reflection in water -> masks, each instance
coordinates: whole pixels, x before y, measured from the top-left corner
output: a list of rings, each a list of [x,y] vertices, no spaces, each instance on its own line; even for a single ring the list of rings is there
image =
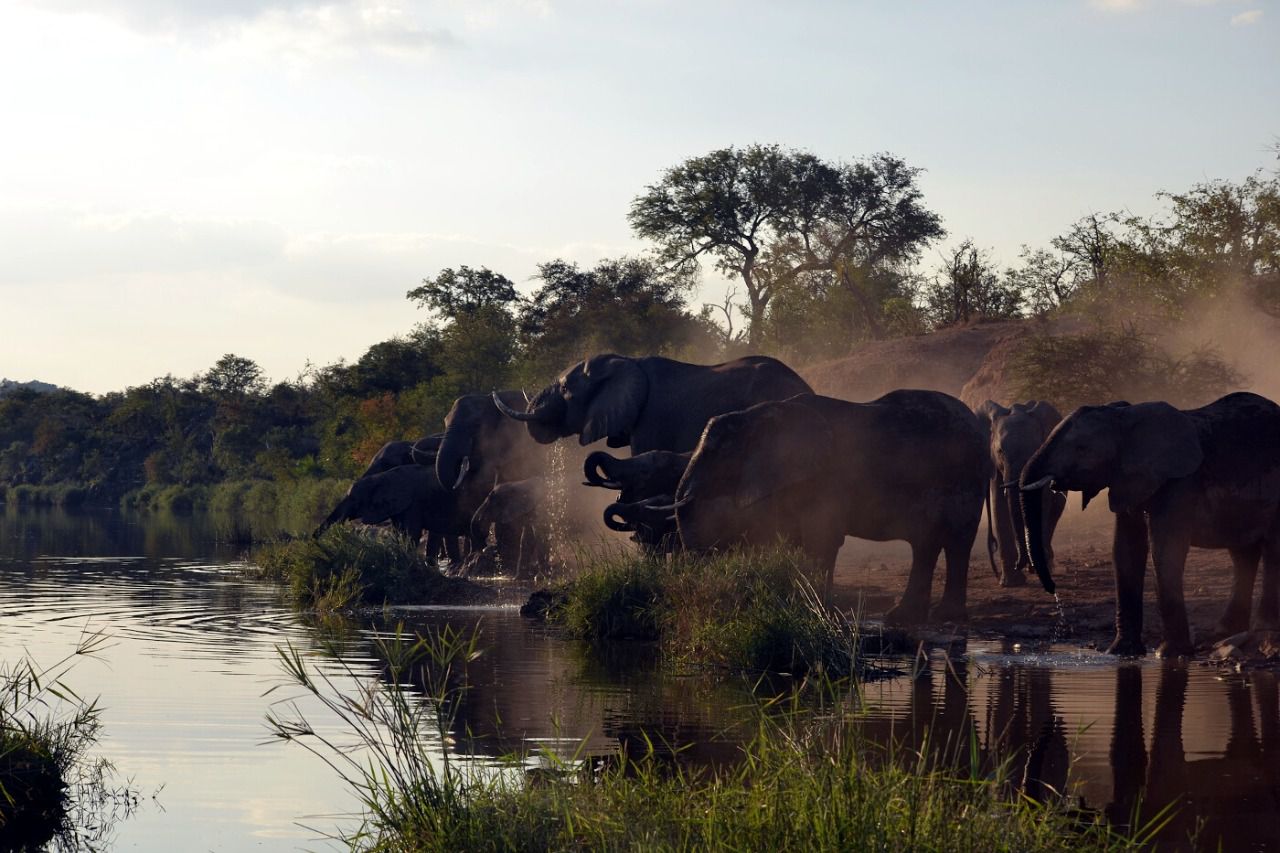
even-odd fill
[[[99,750],[144,794],[143,809],[117,827],[116,844],[133,850],[317,848],[316,829],[330,829],[356,806],[347,790],[303,751],[266,745],[265,714],[283,699],[303,699],[283,690],[275,649],[289,642],[309,657],[310,663],[354,690],[344,668],[365,679],[379,676],[372,626],[316,626],[289,609],[279,590],[246,577],[211,522],[203,518],[11,509],[0,513],[0,657],[10,661],[29,649],[37,659],[53,660],[89,626],[112,637],[105,664],[77,667],[73,686],[88,696],[102,696],[104,730]],[[1009,786],[1040,800],[1068,792],[1083,808],[1100,811],[1117,824],[1132,827],[1171,802],[1179,810],[1163,838],[1178,842],[1195,832],[1200,847],[1280,849],[1280,685],[1272,672],[1222,678],[1209,668],[1126,662],[1064,646],[1031,656],[999,642],[971,642],[967,647],[933,655],[917,675],[869,684],[861,691],[862,729],[869,742],[917,751],[963,775],[1005,768]],[[643,644],[615,645],[604,655],[522,620],[511,608],[405,611],[408,629],[479,628],[484,652],[468,669],[449,749],[488,765],[508,754],[638,755],[653,747],[685,766],[733,763],[759,701],[745,679],[665,670]]]

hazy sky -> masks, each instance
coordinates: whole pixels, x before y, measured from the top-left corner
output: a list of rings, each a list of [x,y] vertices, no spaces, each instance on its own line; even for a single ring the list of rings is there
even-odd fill
[[[1040,245],[1090,210],[1154,210],[1154,192],[1275,167],[1271,146],[1280,132],[1280,8],[1271,0],[1061,0],[1057,2],[635,2],[340,0],[11,0],[0,8],[0,369],[0,376],[49,381],[96,393],[205,369],[226,351],[254,358],[275,380],[296,375],[306,363],[348,358],[423,319],[403,293],[447,265],[488,265],[526,286],[536,263],[559,256],[583,262],[642,249],[624,221],[630,200],[669,165],[720,146],[773,141],[835,159],[889,151],[929,171],[921,178],[927,204],[942,215],[954,241],[970,236],[1010,263],[1022,243]]]

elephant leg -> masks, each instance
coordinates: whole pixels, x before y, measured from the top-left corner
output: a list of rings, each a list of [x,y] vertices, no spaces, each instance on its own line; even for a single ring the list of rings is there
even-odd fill
[[[1188,656],[1194,653],[1184,597],[1184,572],[1190,541],[1184,525],[1160,517],[1152,520],[1151,536],[1152,556],[1155,572],[1157,599],[1164,630],[1164,639],[1156,651],[1160,657]]]
[[[1280,630],[1280,536],[1275,536],[1265,542],[1262,555],[1263,573],[1261,596],[1257,616],[1258,627],[1268,630]]]
[[[452,535],[444,536],[444,548],[450,569],[455,571],[461,564],[462,560],[462,556],[459,544],[459,537]]]
[[[1260,544],[1244,548],[1228,549],[1233,566],[1233,577],[1232,590],[1227,607],[1218,624],[1218,632],[1224,636],[1228,636],[1245,631],[1249,628],[1250,615],[1252,610],[1252,600],[1258,564],[1262,551]]]
[[[1026,581],[1020,558],[1024,548],[1019,546],[1017,531],[1014,524],[1010,499],[1010,489],[1001,488],[998,477],[991,479],[988,498],[993,511],[995,535],[999,553],[1001,571],[999,584],[1003,587],[1025,585]]]
[[[932,616],[935,621],[963,623],[967,621],[967,580],[971,548],[957,542],[951,542],[945,546],[943,551],[946,565],[946,578],[942,599],[932,612]]]
[[[1141,512],[1121,512],[1115,514],[1115,526],[1113,542],[1113,558],[1115,574],[1117,606],[1116,617],[1116,637],[1107,651],[1112,654],[1123,655],[1143,655],[1146,650],[1142,639],[1143,617],[1143,590],[1148,552],[1148,540],[1146,520]]]
[[[912,542],[912,563],[906,589],[900,602],[885,615],[886,624],[906,625],[922,622],[926,619],[929,607],[932,578],[941,549],[940,545],[931,541]]]
[[[426,562],[430,565],[438,567],[439,554],[443,544],[443,537],[438,533],[434,531],[428,531],[425,552],[425,556]]]

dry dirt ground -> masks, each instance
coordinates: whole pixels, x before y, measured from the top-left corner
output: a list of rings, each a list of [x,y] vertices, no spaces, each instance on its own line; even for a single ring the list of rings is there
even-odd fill
[[[1078,535],[1057,548],[1056,580],[1065,615],[1065,632],[1060,624],[1053,597],[1046,593],[1032,574],[1024,587],[1001,588],[990,568],[981,535],[970,562],[968,590],[969,634],[1040,640],[1051,639],[1105,649],[1114,637],[1115,598],[1109,532],[1100,530],[1093,535]],[[836,568],[834,600],[844,610],[860,609],[864,619],[880,619],[897,600],[906,585],[910,558],[907,548],[845,549]],[[1196,642],[1203,645],[1220,638],[1213,630],[1226,605],[1231,585],[1231,565],[1227,552],[1192,549],[1186,566],[1185,595]],[[1144,637],[1150,650],[1160,642],[1161,626],[1155,595],[1153,570],[1149,566],[1145,588]],[[941,597],[945,569],[941,560],[934,577],[933,602]],[[948,633],[954,626],[937,624],[928,627]],[[1255,602],[1261,583],[1260,575],[1255,588]]]

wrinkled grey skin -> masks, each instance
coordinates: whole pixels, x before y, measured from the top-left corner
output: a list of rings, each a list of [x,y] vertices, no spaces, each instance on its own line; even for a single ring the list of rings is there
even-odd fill
[[[641,503],[662,496],[668,498],[661,502],[669,505],[693,452],[650,451],[627,458],[618,458],[604,451],[595,451],[588,456],[584,463],[585,484],[620,491],[619,498],[604,511],[604,523],[612,530],[632,533],[632,539],[647,549],[669,550],[679,540],[674,520],[651,513],[646,514],[636,511]]]
[[[388,524],[417,543],[426,530],[443,535],[466,535],[467,522],[458,516],[452,495],[440,486],[433,470],[424,466],[409,464],[363,477],[354,482],[347,493],[316,531],[316,536],[334,524],[346,521],[358,521],[368,524]]]
[[[414,464],[434,466],[436,452],[443,433],[424,437],[415,442],[403,441],[394,441],[384,444],[371,460],[361,477],[384,472],[403,465]]]
[[[977,411],[980,426],[989,440],[991,475],[988,484],[988,553],[1002,588],[1026,585],[1026,573],[1031,564],[1026,548],[1025,525],[1018,481],[1024,467],[1062,418],[1057,409],[1045,401],[1032,401],[1006,408],[988,399]],[[1043,536],[1049,562],[1053,562],[1052,537],[1066,504],[1065,496],[1045,489],[1042,498],[1044,505],[1041,515],[1044,526]],[[996,552],[1000,556],[1000,568],[996,569]]]
[[[1108,651],[1125,655],[1143,655],[1143,590],[1148,552],[1153,559],[1164,638],[1157,652],[1163,655],[1186,655],[1194,650],[1183,594],[1183,573],[1189,546],[1228,549],[1234,569],[1233,593],[1218,630],[1231,635],[1249,627],[1253,587],[1260,558],[1263,565],[1263,584],[1257,619],[1261,627],[1280,628],[1280,406],[1258,395],[1239,391],[1198,409],[1180,410],[1162,402],[1081,407],[1061,422],[1023,471],[1022,482],[1030,558],[1046,590],[1055,590],[1037,517],[1042,502],[1035,499],[1042,488],[1082,492],[1084,504],[1105,488],[1115,520],[1113,552],[1117,594],[1116,637]]]
[[[811,391],[804,380],[782,362],[764,356],[753,356],[715,365],[696,365],[655,356],[635,358],[603,353],[571,367],[520,411],[504,400],[507,415],[526,421],[529,434],[540,443],[547,443],[575,434],[583,446],[604,438],[610,448],[630,447],[633,455],[653,450],[692,451],[710,418],[768,400],[780,400]]]
[[[488,495],[474,514],[471,523],[472,541],[483,542],[493,528],[499,557],[505,570],[521,579],[530,578],[549,567],[548,531],[541,518],[540,509],[546,499],[544,478],[539,477],[499,484]]]
[[[954,397],[935,391],[898,390],[869,403],[852,403],[812,394],[754,406],[710,421],[675,494],[676,516],[683,545],[692,551],[707,551],[739,543],[766,547],[780,540],[802,547],[826,576],[826,588],[830,591],[836,555],[846,535],[879,541],[906,540],[912,547],[912,564],[906,592],[885,619],[895,623],[918,623],[928,616],[933,572],[940,552],[946,554],[946,587],[932,617],[944,621],[964,621],[968,562],[982,512],[987,474],[987,450],[975,414]]]

